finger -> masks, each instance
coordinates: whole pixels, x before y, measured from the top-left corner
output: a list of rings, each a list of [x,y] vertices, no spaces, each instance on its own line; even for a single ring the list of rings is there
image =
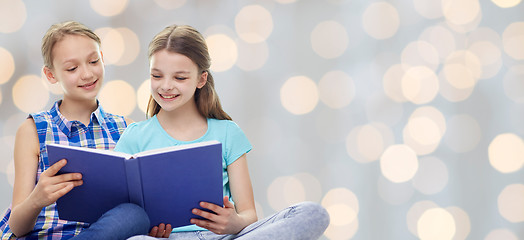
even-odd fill
[[[72,190],[75,186],[75,184],[70,182],[66,183],[62,183],[54,186],[57,188],[51,195],[51,196],[53,199],[57,199],[63,196]]]
[[[66,159],[62,159],[51,166],[42,173],[42,175],[47,176],[53,176],[57,174],[59,170],[67,164],[67,163]]]
[[[165,232],[165,225],[166,224],[162,223],[158,226],[158,233],[156,237],[163,237],[164,233],[165,234],[164,230]]]
[[[208,209],[217,214],[220,214],[221,212],[224,208],[215,204],[206,202],[200,202],[200,206],[203,208]]]
[[[153,237],[157,237],[156,236],[158,232],[158,227],[156,226],[154,227],[153,227],[149,234],[149,236]]]
[[[225,196],[223,200],[224,204],[224,207],[227,208],[234,208],[234,204],[230,201],[229,202],[229,197],[227,196]]]
[[[212,221],[216,221],[217,219],[217,214],[213,213],[212,213],[198,209],[197,210],[196,208],[192,210],[192,213],[199,216]]]
[[[205,220],[196,219],[192,218],[190,222],[200,227],[208,229],[208,230],[215,229],[214,224],[213,222]]]
[[[166,228],[164,236],[166,238],[168,238],[171,232],[172,232],[172,228],[171,224],[167,224],[166,227]]]

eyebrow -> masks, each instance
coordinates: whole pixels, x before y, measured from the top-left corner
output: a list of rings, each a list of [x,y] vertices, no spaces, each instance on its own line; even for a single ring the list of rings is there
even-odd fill
[[[185,70],[179,70],[181,71],[176,71],[175,74],[188,74],[192,72]],[[162,71],[156,68],[152,68],[151,71],[155,71],[162,72]]]
[[[89,58],[90,58],[96,55],[98,58],[99,56],[97,51],[94,51],[86,56]],[[74,59],[66,59],[66,60],[61,63],[64,64],[65,64],[69,62],[73,62],[77,59],[72,58]]]

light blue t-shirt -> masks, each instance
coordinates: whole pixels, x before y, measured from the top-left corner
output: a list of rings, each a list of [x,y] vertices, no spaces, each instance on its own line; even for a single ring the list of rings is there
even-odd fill
[[[130,124],[121,136],[114,150],[130,154],[134,154],[148,150],[200,142],[216,140],[222,143],[222,154],[223,186],[224,196],[228,196],[233,202],[229,186],[229,181],[227,171],[227,167],[244,154],[251,150],[252,146],[243,132],[234,121],[226,120],[220,120],[209,118],[207,120],[207,130],[205,134],[199,138],[193,141],[181,141],[173,138],[164,130],[158,121],[156,115],[147,120]],[[173,232],[207,230],[194,225],[185,226],[173,229]]]

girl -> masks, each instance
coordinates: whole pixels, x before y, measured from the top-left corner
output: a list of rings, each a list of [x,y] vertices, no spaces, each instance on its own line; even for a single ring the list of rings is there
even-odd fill
[[[78,173],[55,175],[67,162],[63,160],[49,167],[46,149],[46,143],[54,143],[112,150],[127,125],[123,117],[106,113],[99,105],[96,97],[102,85],[104,74],[104,69],[99,37],[85,26],[77,22],[64,22],[50,27],[42,41],[42,53],[44,61],[44,73],[50,83],[59,83],[64,92],[63,99],[56,102],[50,110],[29,115],[19,128],[16,135],[14,154],[15,170],[15,179],[12,204],[0,223],[2,239],[20,238],[25,239],[68,239],[77,235],[75,239],[124,239],[137,234],[148,233],[149,221],[143,209],[133,204],[119,205],[105,214],[96,222],[90,225],[85,223],[60,220],[55,207],[55,201],[75,187],[82,185],[82,176]],[[121,223],[125,219],[130,225]]]
[[[214,80],[209,71],[210,65],[210,56],[203,36],[192,27],[172,25],[166,28],[154,37],[149,46],[150,71],[151,75],[151,95],[147,110],[148,120],[131,124],[125,131],[114,150],[132,154],[151,149],[212,140],[221,141],[223,148],[223,173],[224,207],[202,201],[200,206],[213,212],[193,209],[193,213],[206,219],[192,219],[190,225],[174,229],[168,224],[161,224],[150,231],[150,236],[174,239],[316,239],[322,234],[329,222],[328,214],[320,205],[313,203],[304,203],[293,206],[263,220],[257,222],[253,193],[247,165],[246,155],[252,147],[243,132],[222,109],[219,99],[214,88]],[[151,238],[147,236],[138,236],[131,239]]]

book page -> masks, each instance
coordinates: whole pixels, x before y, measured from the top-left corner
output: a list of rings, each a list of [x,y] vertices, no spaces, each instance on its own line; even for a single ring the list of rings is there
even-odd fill
[[[187,144],[174,146],[162,148],[149,150],[138,153],[132,156],[134,157],[134,158],[142,156],[146,156],[158,154],[168,152],[175,151],[192,148],[196,148],[198,147],[212,145],[221,143],[218,141],[214,140],[212,141],[199,142],[197,143]]]

